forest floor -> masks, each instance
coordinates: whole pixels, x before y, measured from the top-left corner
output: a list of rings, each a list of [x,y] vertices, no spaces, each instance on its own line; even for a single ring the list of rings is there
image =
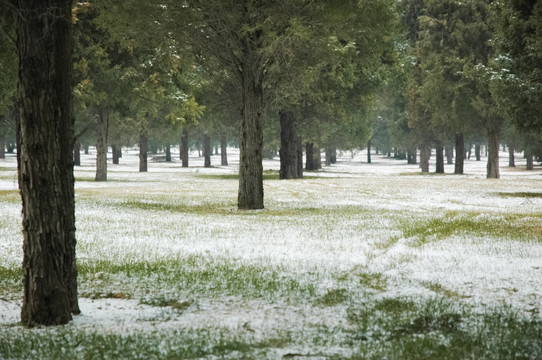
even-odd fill
[[[278,181],[279,160],[264,160],[265,210],[237,211],[237,154],[231,148],[230,167],[218,166],[221,156],[213,156],[212,168],[202,168],[202,159],[193,155],[190,168],[182,168],[179,159],[167,164],[160,156],[150,161],[148,173],[138,173],[137,151],[125,151],[119,165],[108,165],[108,182],[94,183],[94,155],[83,155],[83,165],[75,168],[76,184],[77,254],[81,313],[67,326],[24,328],[19,323],[22,294],[22,257],[21,206],[17,186],[15,157],[0,161],[0,359],[469,359],[542,359],[542,167],[529,172],[519,155],[517,168],[507,168],[507,155],[501,154],[501,180],[485,180],[485,161],[466,160],[464,175],[453,175],[453,165],[446,165],[446,175],[422,174],[416,165],[374,154],[372,164],[365,163],[365,152],[340,154],[338,163],[317,172],[306,172],[304,180]]]

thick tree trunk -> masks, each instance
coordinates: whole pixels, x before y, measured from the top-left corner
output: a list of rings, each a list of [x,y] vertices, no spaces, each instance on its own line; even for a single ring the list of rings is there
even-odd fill
[[[80,166],[81,164],[81,155],[80,151],[81,147],[81,143],[77,141],[74,144],[73,153],[74,165],[76,166]]]
[[[221,165],[224,166],[228,166],[227,147],[227,139],[225,135],[224,134],[221,138],[221,142],[220,146],[221,148],[220,152],[221,158]]]
[[[139,172],[147,172],[148,170],[148,137],[147,130],[143,128],[140,132],[139,141]]]
[[[370,164],[372,163],[371,154],[371,140],[369,140],[367,144],[367,163]]]
[[[73,155],[74,139],[71,76],[72,72],[71,27],[72,22],[71,1],[61,0],[54,1],[31,0],[17,3],[19,19],[17,30],[17,49],[19,57],[18,113],[20,138],[18,151],[19,161],[18,166],[21,191],[23,220],[23,273],[24,295],[21,313],[21,321],[24,326],[65,324],[71,320],[73,313],[79,313],[77,297],[77,270],[75,262],[75,229]]]
[[[454,163],[453,160],[453,147],[451,146],[446,146],[445,148],[445,152],[446,162],[449,166],[450,165]]]
[[[424,173],[428,173],[429,171],[429,162],[431,154],[431,147],[427,146],[425,146],[420,149],[420,167],[422,172]]]
[[[238,208],[247,210],[264,208],[263,169],[262,161],[263,139],[263,126],[262,122],[263,102],[263,90],[261,65],[258,52],[259,33],[250,34],[249,39],[245,39],[245,49],[242,71],[242,111],[240,131],[239,189],[238,194]]]
[[[440,146],[440,145],[436,147],[436,173],[444,173],[444,150],[443,146]]]
[[[499,133],[498,129],[492,128],[488,128],[488,152],[487,169],[487,173],[486,178],[493,178],[497,179],[500,178],[499,167],[499,152],[500,148],[499,143]]]
[[[298,173],[299,166],[298,161],[302,162],[302,158],[299,158],[298,151],[298,144],[299,138],[297,134],[296,124],[293,113],[289,111],[281,111],[280,114],[281,140],[281,146],[279,151],[280,161],[279,179],[296,179],[303,175]]]
[[[509,147],[509,167],[515,167],[515,157],[514,150],[510,145]]]
[[[114,144],[111,145],[112,157],[112,163],[118,165],[119,163],[120,156],[121,152],[120,148],[119,148]]]
[[[171,147],[170,145],[166,145],[165,148],[165,161],[168,162],[172,162],[171,151]]]
[[[203,137],[202,141],[203,147],[204,167],[209,168],[211,167],[211,142],[210,137],[208,134],[204,134]]]
[[[455,152],[456,150],[455,164],[454,173],[457,174],[463,174],[464,172],[464,158],[465,154],[464,143],[464,135],[462,134],[456,134],[455,141]]]
[[[180,156],[182,163],[182,167],[188,167],[189,165],[189,151],[188,136],[188,132],[186,128],[184,128],[182,133],[180,149]]]
[[[96,172],[95,181],[107,181],[107,151],[108,147],[107,143],[108,139],[109,117],[109,110],[105,107],[99,108],[99,114],[97,128],[97,135],[96,148],[97,152],[96,159]]]
[[[526,151],[525,153],[526,163],[526,170],[530,171],[533,170],[534,170],[534,163],[533,154],[529,152]]]

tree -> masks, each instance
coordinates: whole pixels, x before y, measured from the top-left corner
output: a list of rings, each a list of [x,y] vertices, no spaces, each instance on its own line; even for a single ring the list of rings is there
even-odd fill
[[[37,324],[48,325],[65,324],[71,320],[73,313],[79,313],[77,297],[77,271],[75,261],[75,242],[74,184],[72,151],[74,142],[72,98],[72,23],[71,0],[30,0],[11,2],[18,15],[17,36],[17,50],[19,61],[19,83],[17,95],[20,127],[20,143],[19,174],[23,211],[23,231],[24,239],[23,250],[24,296],[21,314],[22,323],[28,327]]]

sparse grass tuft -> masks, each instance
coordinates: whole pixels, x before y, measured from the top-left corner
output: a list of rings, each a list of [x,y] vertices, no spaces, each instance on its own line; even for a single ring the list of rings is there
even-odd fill
[[[349,297],[348,293],[346,289],[333,289],[331,290],[327,290],[326,294],[318,299],[315,303],[316,305],[325,306],[334,306],[338,305],[347,301]]]

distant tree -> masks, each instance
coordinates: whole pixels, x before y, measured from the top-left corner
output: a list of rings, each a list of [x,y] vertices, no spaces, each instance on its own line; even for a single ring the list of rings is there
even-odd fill
[[[75,260],[75,242],[74,184],[72,150],[74,141],[72,99],[72,9],[70,0],[30,0],[10,2],[18,15],[17,36],[17,51],[19,59],[18,113],[20,125],[20,142],[19,177],[23,209],[23,231],[24,239],[23,250],[24,296],[21,314],[22,323],[27,326],[64,324],[72,320],[72,313],[79,313],[77,297],[77,272]]]

